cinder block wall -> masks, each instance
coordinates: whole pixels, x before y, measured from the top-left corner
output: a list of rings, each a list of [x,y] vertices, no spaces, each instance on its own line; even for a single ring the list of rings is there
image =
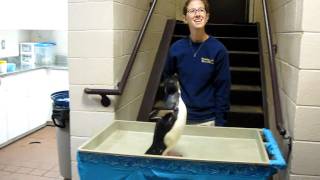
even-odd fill
[[[136,120],[140,106],[143,97],[150,73],[161,38],[166,22],[167,18],[174,19],[175,17],[175,0],[158,0],[155,11],[153,15],[137,57],[136,61],[133,68],[123,95],[119,97],[116,105],[115,106],[115,111],[116,119],[131,120]],[[143,23],[146,13],[149,8],[149,0],[126,1],[116,0],[114,3],[114,18],[115,16],[114,31],[115,39],[117,39],[118,45],[116,49],[114,68],[115,72],[114,81],[119,82],[124,70],[131,54],[133,47],[138,35],[140,28]]]
[[[150,0],[68,0],[69,19],[68,54],[70,81],[70,98],[71,118],[70,122],[71,144],[72,172],[73,179],[78,179],[76,159],[76,154],[77,148],[100,129],[115,119],[131,120],[135,120],[138,112],[146,85],[165,23],[167,18],[175,18],[175,0],[159,0],[155,11],[133,68],[124,93],[121,97],[111,97],[112,101],[111,105],[107,108],[100,105],[100,97],[92,95],[88,96],[83,91],[85,87],[107,89],[116,87],[121,78],[128,61],[140,28],[147,13]]]
[[[288,169],[280,179],[301,180],[319,180],[320,178],[320,118],[320,85],[320,60],[320,44],[320,14],[318,10],[320,7],[320,1],[308,0],[269,0],[271,11],[273,34],[275,42],[278,46],[278,52],[276,56],[277,72],[278,72],[283,115],[285,122],[290,134],[293,138],[293,142],[292,153],[290,157]],[[257,18],[261,12],[256,12]],[[260,0],[254,2],[260,4]]]

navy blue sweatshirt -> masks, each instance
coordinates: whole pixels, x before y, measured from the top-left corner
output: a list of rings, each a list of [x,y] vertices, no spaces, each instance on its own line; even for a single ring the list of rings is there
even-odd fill
[[[201,121],[215,118],[215,124],[222,126],[225,122],[225,114],[229,109],[229,105],[230,83],[229,56],[226,49],[223,44],[210,35],[207,40],[201,43],[194,43],[188,38],[181,39],[175,42],[170,48],[163,75],[164,78],[171,76],[177,73],[178,75],[182,98],[187,107],[189,121]]]

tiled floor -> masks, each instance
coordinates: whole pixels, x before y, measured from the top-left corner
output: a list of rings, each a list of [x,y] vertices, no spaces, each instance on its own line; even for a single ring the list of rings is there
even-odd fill
[[[58,157],[56,144],[56,140],[55,127],[47,126],[38,131],[4,148],[0,149],[0,180],[52,180],[63,179],[59,173]]]

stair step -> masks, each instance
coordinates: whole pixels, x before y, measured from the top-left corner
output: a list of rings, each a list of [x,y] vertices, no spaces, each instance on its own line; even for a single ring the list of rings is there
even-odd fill
[[[261,88],[260,86],[246,85],[233,85],[231,86],[230,101],[231,105],[252,106],[262,106],[262,93]]]
[[[224,36],[213,36],[214,38],[219,39],[241,39],[245,40],[247,39],[254,40],[258,40],[258,38],[256,37],[240,37]],[[184,35],[174,34],[173,37],[176,37],[181,39],[182,38],[187,38],[188,36],[189,35]]]
[[[232,105],[230,108],[230,110],[228,113],[228,119],[226,124],[224,125],[227,127],[235,127],[254,128],[263,128],[264,126],[264,116],[263,111],[261,106],[236,106]]]
[[[257,38],[253,38],[243,37],[242,38],[236,37],[216,37],[216,39],[223,43],[226,48],[230,51],[259,51],[258,40]],[[178,40],[187,37],[187,35],[174,35],[172,39],[171,43],[173,43]],[[244,45],[245,43],[245,47]]]
[[[206,32],[211,35],[214,36],[241,37],[246,37],[244,36],[251,37],[258,37],[257,25],[255,24],[214,24],[208,23],[206,26]],[[182,35],[186,35],[190,34],[189,31],[187,24],[186,24],[179,22],[176,25],[175,32],[180,32],[178,33]]]
[[[251,39],[245,38],[247,39],[229,38],[216,38],[222,43],[223,43],[226,48],[230,51],[259,51],[258,39]]]
[[[248,85],[232,85],[231,87],[231,91],[261,91],[261,87],[260,86]]]
[[[245,106],[235,105],[231,105],[230,108],[230,112],[237,113],[249,113],[262,114],[263,112],[262,107],[260,106]]]
[[[231,75],[231,80],[232,84],[250,85],[254,85],[259,86],[261,85],[260,73],[260,69],[258,68],[238,67],[230,67]]]
[[[248,67],[230,67],[230,70],[233,71],[250,72],[260,72],[260,68]]]
[[[259,68],[260,66],[260,57],[258,52],[248,52],[240,53],[232,51],[229,51],[229,58],[230,66],[237,67],[254,67]]]
[[[262,106],[262,92],[260,91],[254,91],[236,90],[231,90],[230,97],[230,101],[231,105],[236,105],[253,106]]]
[[[232,113],[228,113],[228,119],[226,124],[224,125],[227,127],[234,127],[251,128],[263,128],[265,127],[264,122],[264,118],[263,114],[239,113],[234,113],[230,112]]]
[[[230,55],[231,54],[238,54],[249,55],[247,54],[252,55],[259,55],[259,52],[253,51],[228,51]]]

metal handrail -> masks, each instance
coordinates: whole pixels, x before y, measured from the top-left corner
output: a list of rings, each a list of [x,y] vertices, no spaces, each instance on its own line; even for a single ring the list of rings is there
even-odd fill
[[[150,8],[142,26],[135,44],[130,57],[127,65],[121,80],[117,85],[117,89],[97,89],[85,88],[84,91],[87,94],[91,94],[100,95],[102,99],[101,100],[101,104],[106,107],[107,107],[112,103],[107,95],[122,95],[123,92],[125,87],[133,65],[139,49],[142,43],[143,38],[145,34],[145,32],[150,21],[157,2],[157,0],[153,0],[150,4]]]
[[[282,115],[282,107],[281,109],[279,90],[276,67],[275,61],[276,45],[273,44],[271,29],[269,17],[269,13],[267,0],[262,0],[264,18],[265,20],[266,35],[267,39],[269,58],[269,62],[271,77],[272,88],[273,98],[275,113],[276,123],[276,127],[280,135],[287,139],[291,141],[291,137],[289,136],[286,137],[287,133],[287,131],[284,126],[284,123]],[[289,142],[289,151],[291,147],[291,142]]]

